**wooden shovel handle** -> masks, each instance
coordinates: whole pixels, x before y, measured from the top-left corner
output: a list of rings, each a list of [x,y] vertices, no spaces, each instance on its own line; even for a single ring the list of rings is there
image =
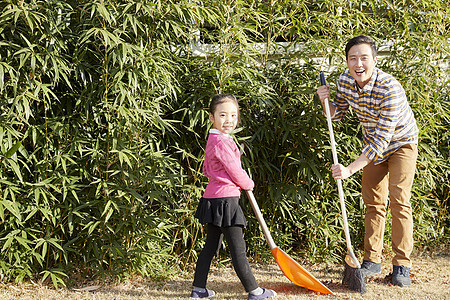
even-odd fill
[[[276,248],[276,246],[269,231],[265,221],[262,215],[256,200],[252,191],[246,191],[251,205],[254,212],[261,227],[267,242],[271,250],[275,248]]]

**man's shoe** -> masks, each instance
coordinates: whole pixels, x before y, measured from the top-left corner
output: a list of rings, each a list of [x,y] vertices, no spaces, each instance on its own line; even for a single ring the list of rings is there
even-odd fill
[[[250,293],[248,296],[248,299],[251,300],[258,300],[275,297],[277,295],[275,291],[269,289],[261,288],[263,289],[263,293],[259,295],[255,295]]]
[[[410,268],[403,266],[395,266],[394,264],[393,269],[392,280],[392,284],[398,286],[403,287],[410,286],[411,284],[411,278],[409,272],[410,272]]]
[[[193,290],[191,293],[190,298],[196,298],[194,299],[205,298],[210,298],[214,296],[215,294],[215,292],[211,290],[205,289],[205,291],[203,292],[201,292]]]
[[[363,262],[361,266],[361,272],[364,278],[371,276],[375,274],[380,274],[381,272],[381,264],[379,263],[375,263],[367,260],[363,260]]]

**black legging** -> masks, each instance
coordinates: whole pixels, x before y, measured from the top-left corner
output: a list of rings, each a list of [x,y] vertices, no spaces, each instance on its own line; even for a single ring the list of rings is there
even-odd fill
[[[239,226],[223,227],[218,227],[212,224],[207,224],[207,235],[205,245],[198,258],[195,272],[193,286],[201,288],[205,288],[210,267],[213,258],[220,248],[222,240],[222,235],[224,236],[231,253],[233,267],[245,289],[247,293],[259,287],[253,274],[246,256],[246,245],[243,236],[243,228]]]

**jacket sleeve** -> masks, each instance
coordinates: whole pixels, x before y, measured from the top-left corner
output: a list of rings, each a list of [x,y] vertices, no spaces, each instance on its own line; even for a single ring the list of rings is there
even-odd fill
[[[391,88],[387,90],[381,101],[380,108],[380,113],[378,121],[374,130],[370,135],[367,135],[367,145],[363,148],[363,152],[370,160],[376,160],[383,157],[383,153],[390,144],[400,118],[403,113],[407,103],[405,92],[400,84],[394,81]]]
[[[240,157],[240,154],[237,147],[233,147],[225,142],[221,141],[216,145],[215,150],[215,154],[218,160],[222,163],[224,168],[231,179],[234,183],[244,190],[250,190],[254,188],[254,182],[242,168]]]

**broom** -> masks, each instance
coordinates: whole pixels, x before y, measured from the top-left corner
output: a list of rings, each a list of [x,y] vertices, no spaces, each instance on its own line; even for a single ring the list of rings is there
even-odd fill
[[[342,284],[348,286],[352,290],[362,293],[366,293],[366,287],[364,277],[360,268],[360,265],[352,249],[349,231],[346,211],[342,183],[340,179],[337,179],[338,192],[339,196],[343,220],[343,224],[347,247],[347,253],[344,260],[345,267],[343,277]],[[330,142],[332,150],[334,164],[338,164],[338,161],[330,112],[329,107],[328,98],[324,101],[330,138]],[[323,72],[320,72],[320,81],[321,85],[326,85],[325,77]]]

